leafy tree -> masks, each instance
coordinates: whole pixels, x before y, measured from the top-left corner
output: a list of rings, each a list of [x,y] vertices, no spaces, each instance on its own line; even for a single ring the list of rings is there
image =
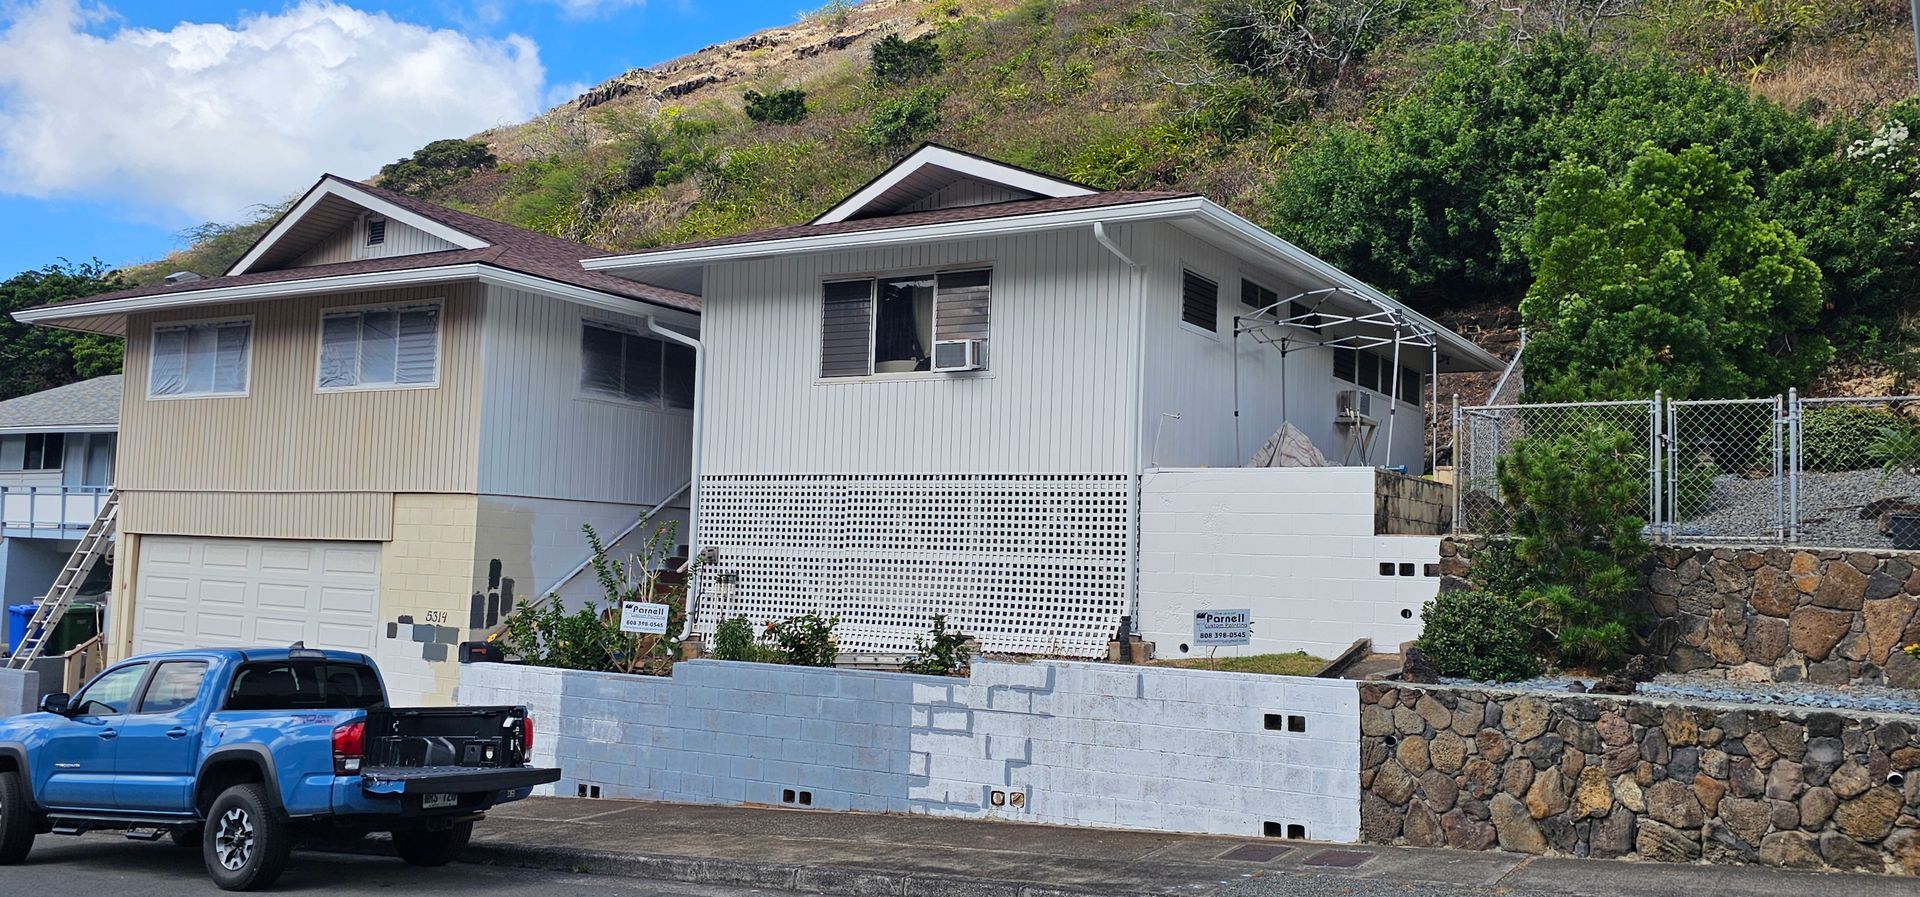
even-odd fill
[[[943,66],[939,45],[930,32],[910,40],[903,40],[896,34],[889,34],[876,41],[870,51],[870,67],[873,78],[881,83],[904,84],[940,72]]]
[[[1167,3],[1165,13],[1176,20],[1191,17],[1183,26],[1214,68],[1256,78],[1279,81],[1301,89],[1333,94],[1361,61],[1401,24],[1413,3],[1408,0],[1321,0],[1307,4],[1294,0],[1208,0],[1189,12],[1187,3]]]
[[[805,91],[795,88],[788,88],[761,95],[758,91],[748,90],[743,96],[746,114],[750,120],[765,124],[793,124],[804,120],[808,114]]]
[[[75,265],[62,260],[40,269],[23,272],[0,283],[0,401],[121,370],[122,342],[109,337],[49,329],[15,322],[12,313],[23,309],[90,296],[122,288],[127,285],[98,259]]]
[[[902,97],[880,103],[864,133],[864,138],[870,149],[877,151],[896,150],[913,143],[929,132],[938,127],[941,121],[941,108],[945,95],[943,91],[927,87],[919,87]]]
[[[414,196],[424,197],[468,178],[478,172],[495,167],[496,158],[483,141],[456,139],[435,140],[408,157],[381,167],[379,174],[379,184],[384,187]]]
[[[1515,557],[1532,568],[1532,583],[1518,596],[1539,616],[1561,660],[1605,666],[1622,658],[1628,642],[1629,598],[1640,582],[1635,571],[1650,549],[1640,534],[1645,525],[1647,456],[1643,445],[1626,429],[1597,422],[1573,434],[1517,440],[1510,454],[1499,459],[1497,474],[1503,500],[1512,513]]]
[[[1616,178],[1597,165],[1567,164],[1557,167],[1537,208],[1526,245],[1537,278],[1519,308],[1534,338],[1527,349],[1532,389],[1561,394],[1630,372],[1627,381],[1607,384],[1619,394],[1588,397],[1613,398],[1648,395],[1657,387],[1676,397],[1725,398],[1772,394],[1806,382],[1831,356],[1824,338],[1811,333],[1821,307],[1820,272],[1791,232],[1758,214],[1752,189],[1708,148],[1694,147],[1675,154],[1647,144]]]

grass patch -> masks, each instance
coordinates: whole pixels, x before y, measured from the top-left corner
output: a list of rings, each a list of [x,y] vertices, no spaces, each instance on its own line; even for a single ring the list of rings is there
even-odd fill
[[[1176,660],[1155,661],[1152,665],[1188,669],[1213,669],[1221,671],[1296,676],[1313,676],[1325,665],[1326,661],[1303,652],[1282,653],[1212,658],[1187,658]]]

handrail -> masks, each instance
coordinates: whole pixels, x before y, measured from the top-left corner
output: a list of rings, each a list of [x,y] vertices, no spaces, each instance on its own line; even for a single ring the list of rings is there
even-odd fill
[[[594,557],[591,553],[582,562],[561,577],[552,585],[535,593],[535,597],[503,612],[501,622],[487,631],[481,641],[492,641],[507,629],[505,619],[520,610],[538,608],[557,595],[559,591],[592,566]],[[608,548],[619,543],[661,512],[675,500],[690,491],[692,479],[675,490],[618,534],[603,543]]]
[[[0,484],[0,527],[12,529],[61,531],[84,530],[89,527],[113,487],[109,485],[89,484],[77,485],[55,484]],[[69,515],[68,500],[75,497],[90,500],[83,515]],[[9,515],[9,499],[25,499],[25,516]],[[43,519],[39,512],[42,499],[58,503],[55,511]]]
[[[1484,405],[1488,407],[1493,407],[1512,376],[1520,364],[1527,345],[1527,334],[1525,329],[1521,328],[1519,332],[1519,343],[1514,355],[1503,370],[1488,398]]]

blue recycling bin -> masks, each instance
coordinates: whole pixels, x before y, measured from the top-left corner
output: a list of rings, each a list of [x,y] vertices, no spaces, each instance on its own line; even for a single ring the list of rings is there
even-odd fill
[[[33,603],[21,603],[7,606],[8,624],[7,628],[8,648],[9,655],[17,651],[38,606]]]

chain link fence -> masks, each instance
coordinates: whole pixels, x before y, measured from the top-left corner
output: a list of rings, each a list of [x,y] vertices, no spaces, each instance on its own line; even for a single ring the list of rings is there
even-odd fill
[[[1498,467],[1521,439],[1570,437],[1597,426],[1622,428],[1647,444],[1648,535],[1669,541],[1789,544],[1834,548],[1920,550],[1920,396],[1803,399],[1793,395],[1743,400],[1645,401],[1455,407],[1456,531],[1483,534],[1508,533],[1511,521],[1499,489]]]

